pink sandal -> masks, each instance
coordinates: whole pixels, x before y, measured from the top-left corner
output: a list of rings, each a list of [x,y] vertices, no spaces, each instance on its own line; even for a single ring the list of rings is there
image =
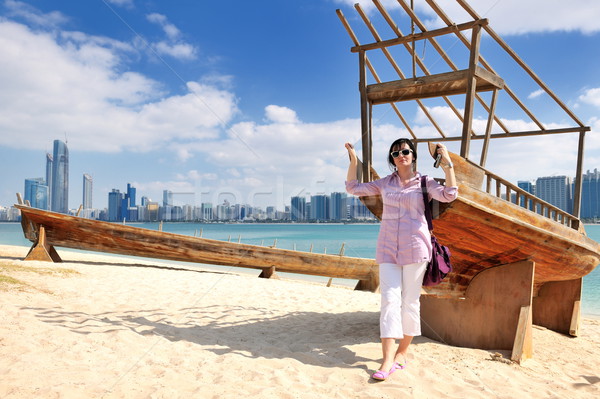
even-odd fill
[[[397,367],[397,363],[394,363],[389,372],[381,371],[383,370],[378,370],[374,373],[372,374],[372,378],[379,381],[383,381],[387,379],[393,373],[398,369]]]

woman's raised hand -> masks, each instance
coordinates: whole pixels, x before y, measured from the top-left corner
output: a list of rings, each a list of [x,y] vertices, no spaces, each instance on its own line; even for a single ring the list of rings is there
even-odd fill
[[[346,144],[345,142],[345,148],[347,149],[350,161],[351,162],[357,162],[358,160],[354,147],[351,143],[347,142]]]

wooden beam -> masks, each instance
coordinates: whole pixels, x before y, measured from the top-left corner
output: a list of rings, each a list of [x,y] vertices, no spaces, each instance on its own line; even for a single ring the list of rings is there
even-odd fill
[[[469,159],[470,141],[471,137],[470,133],[472,124],[474,103],[474,98],[477,88],[476,70],[479,60],[479,54],[481,31],[480,25],[475,25],[472,30],[472,35],[470,56],[469,63],[469,69],[467,81],[464,117],[460,154],[464,159]]]
[[[410,78],[375,84],[371,84],[367,86],[367,93],[369,101],[374,104],[379,104],[412,100],[417,100],[425,98],[436,98],[442,96],[465,94],[469,91],[467,83],[471,72],[468,70],[461,70],[425,76],[414,79]],[[503,80],[479,67],[474,67],[475,91],[489,91],[503,88]],[[426,108],[423,104],[421,108]]]
[[[553,129],[549,129],[538,131],[529,131],[505,133],[490,134],[490,138],[505,138],[522,137],[537,136],[551,134],[576,133],[586,132],[591,130],[591,128],[587,126],[582,127],[577,127]],[[460,136],[455,136],[451,137],[447,137],[442,139],[438,138],[419,138],[414,141],[417,143],[423,142],[454,141],[459,141],[463,138]],[[485,139],[484,135],[471,136],[471,140],[478,140]]]
[[[363,159],[363,182],[371,181],[370,174],[370,169],[372,161],[371,159],[370,124],[371,115],[370,114],[370,105],[367,98],[366,79],[366,53],[362,50],[359,54],[359,87],[360,97],[361,119],[361,135]]]
[[[578,149],[578,153],[576,169],[576,173],[574,191],[573,209],[572,213],[574,217],[580,218],[582,188],[583,170],[584,146],[585,136],[585,132],[581,131],[579,136]]]
[[[459,32],[463,30],[471,29],[478,25],[480,27],[488,24],[488,19],[480,19],[474,21],[446,27],[439,29],[413,34],[408,35],[398,38],[391,39],[379,42],[373,43],[352,47],[350,51],[357,53],[361,51],[365,51],[387,47],[435,37],[454,32]]]
[[[495,114],[495,109],[497,100],[498,92],[497,90],[494,90],[492,94],[491,104],[490,105],[489,112],[484,141],[482,148],[481,156],[480,161],[480,166],[485,167],[490,140]]]

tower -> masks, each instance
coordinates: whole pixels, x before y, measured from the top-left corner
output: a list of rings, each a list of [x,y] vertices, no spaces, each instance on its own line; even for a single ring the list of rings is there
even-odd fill
[[[52,180],[52,174],[53,158],[51,154],[50,153],[46,153],[46,186],[48,187],[47,204],[47,205],[45,209],[51,209],[51,202]]]
[[[67,145],[63,142],[59,140],[54,140],[51,185],[50,189],[51,195],[51,210],[55,212],[64,213],[68,213],[68,202],[69,158]]]
[[[83,174],[83,200],[82,204],[84,209],[91,209],[92,207],[92,195],[93,181],[92,177],[88,174]]]

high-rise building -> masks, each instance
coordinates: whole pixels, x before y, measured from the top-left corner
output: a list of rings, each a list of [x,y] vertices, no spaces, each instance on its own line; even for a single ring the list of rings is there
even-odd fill
[[[51,184],[50,188],[51,196],[51,210],[60,213],[68,213],[68,199],[69,177],[69,158],[67,145],[63,142],[59,140],[54,140]]]
[[[338,221],[347,219],[348,215],[347,206],[347,194],[342,192],[335,192],[331,193],[330,208],[330,219],[333,220]]]
[[[291,221],[302,221],[306,220],[306,199],[303,197],[296,196],[291,198]]]
[[[517,183],[518,187],[529,193],[535,196],[535,185],[530,181],[518,181]],[[525,207],[530,210],[533,210],[533,201],[529,200],[526,204],[523,197],[519,199],[519,204],[521,204],[521,206]]]
[[[129,206],[131,207],[135,207],[136,205],[136,188],[134,187],[129,183],[127,185],[127,197],[129,200]]]
[[[48,188],[47,208],[45,209],[50,209],[51,207],[51,197],[52,177],[53,159],[51,154],[50,153],[46,153],[46,183],[45,183]]]
[[[330,219],[329,212],[329,207],[330,197],[326,195],[316,195],[311,197],[311,212],[310,217],[312,220],[321,221],[328,220]]]
[[[581,209],[581,213],[580,217],[583,219],[596,219],[600,218],[600,171],[594,168],[594,172],[587,171],[587,173],[583,175],[582,182]]]
[[[547,177],[541,177],[537,178],[535,188],[536,196],[566,212],[571,212],[572,207],[571,188],[571,182],[569,177],[565,176],[551,176]]]
[[[93,185],[93,181],[92,177],[88,174],[83,174],[83,200],[82,204],[84,209],[92,209],[92,199]]]
[[[121,221],[121,210],[123,195],[118,189],[113,189],[108,195],[108,221]]]
[[[164,190],[163,193],[163,206],[173,206],[173,192],[169,190]]]
[[[45,182],[43,178],[33,178],[29,179],[25,179],[24,196],[24,200],[29,202],[31,207],[47,210],[48,208],[48,186],[44,184]]]

